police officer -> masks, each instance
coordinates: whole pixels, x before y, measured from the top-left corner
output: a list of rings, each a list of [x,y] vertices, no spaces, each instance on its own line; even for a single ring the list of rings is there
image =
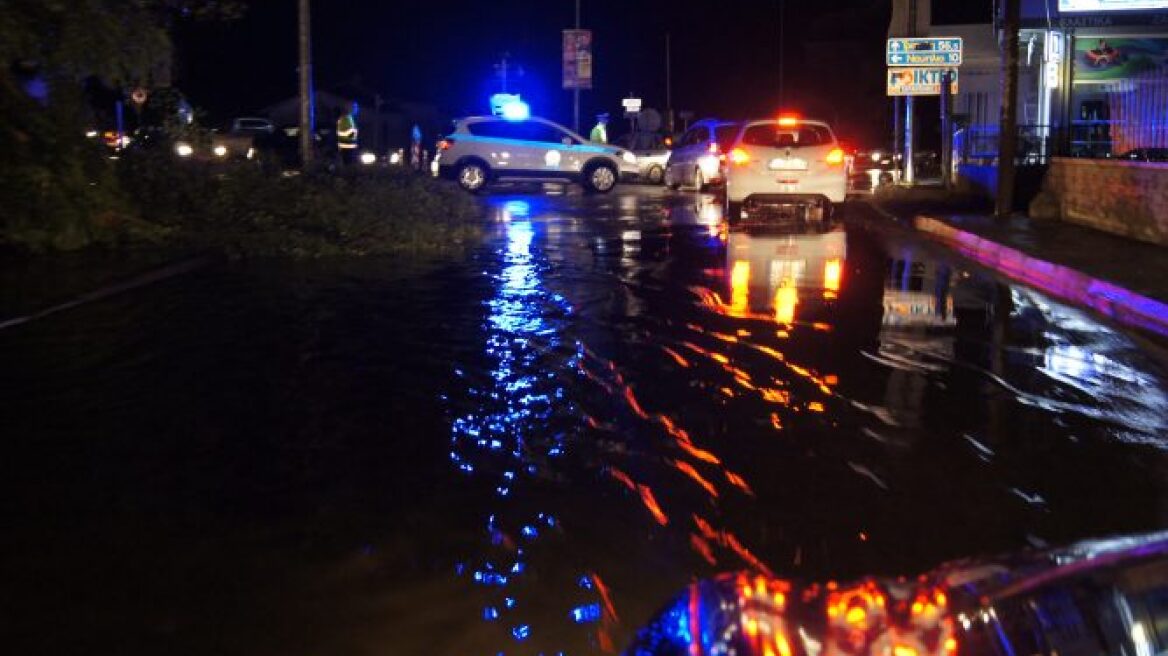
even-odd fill
[[[357,102],[352,102],[351,110],[338,118],[336,130],[338,153],[342,164],[347,166],[355,164],[359,143],[359,131],[356,119],[359,113],[359,106]]]
[[[607,124],[610,116],[606,113],[602,113],[597,116],[597,124],[592,130],[590,136],[590,141],[604,144],[608,143],[607,132]]]

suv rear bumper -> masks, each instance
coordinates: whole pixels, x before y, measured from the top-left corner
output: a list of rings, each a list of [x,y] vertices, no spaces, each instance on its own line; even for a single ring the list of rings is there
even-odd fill
[[[732,214],[729,218],[735,225],[745,225],[806,224],[812,222],[822,222],[831,218],[833,203],[825,194],[754,194],[745,198],[740,204],[739,208],[732,208]],[[736,200],[733,205],[739,204]]]

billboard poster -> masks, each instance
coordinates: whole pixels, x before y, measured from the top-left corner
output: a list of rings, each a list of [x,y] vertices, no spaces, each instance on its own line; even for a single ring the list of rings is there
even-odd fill
[[[1128,38],[1080,37],[1075,39],[1075,59],[1074,78],[1076,82],[1109,82],[1127,79],[1146,72],[1158,70],[1168,67],[1168,38]]]
[[[890,68],[887,72],[887,95],[892,97],[903,96],[941,96],[943,77],[946,69],[938,68]],[[951,84],[951,93],[955,96],[958,92],[958,73],[956,69],[949,69],[952,75]]]
[[[1094,12],[1151,10],[1168,9],[1168,0],[1059,0],[1059,11],[1064,13],[1085,12]]]
[[[591,30],[563,30],[563,89],[591,89],[593,80],[593,39]]]

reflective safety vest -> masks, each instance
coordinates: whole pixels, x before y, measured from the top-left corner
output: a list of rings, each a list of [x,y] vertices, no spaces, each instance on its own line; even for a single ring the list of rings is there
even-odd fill
[[[352,114],[346,114],[338,119],[336,132],[338,147],[342,149],[354,149],[358,147],[358,129],[356,123]]]
[[[590,136],[590,140],[597,143],[607,143],[607,131],[605,125],[599,122],[592,130]]]

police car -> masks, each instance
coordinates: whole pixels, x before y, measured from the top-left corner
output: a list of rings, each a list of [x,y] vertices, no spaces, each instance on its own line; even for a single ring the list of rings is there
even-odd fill
[[[638,158],[632,153],[620,148],[591,142],[568,129],[548,120],[529,116],[525,111],[516,111],[507,107],[499,115],[466,118],[456,121],[454,131],[440,142],[432,170],[439,176],[455,180],[464,189],[473,193],[496,181],[568,181],[582,184],[587,191],[605,193],[612,191],[619,182],[636,180],[639,174]]]

